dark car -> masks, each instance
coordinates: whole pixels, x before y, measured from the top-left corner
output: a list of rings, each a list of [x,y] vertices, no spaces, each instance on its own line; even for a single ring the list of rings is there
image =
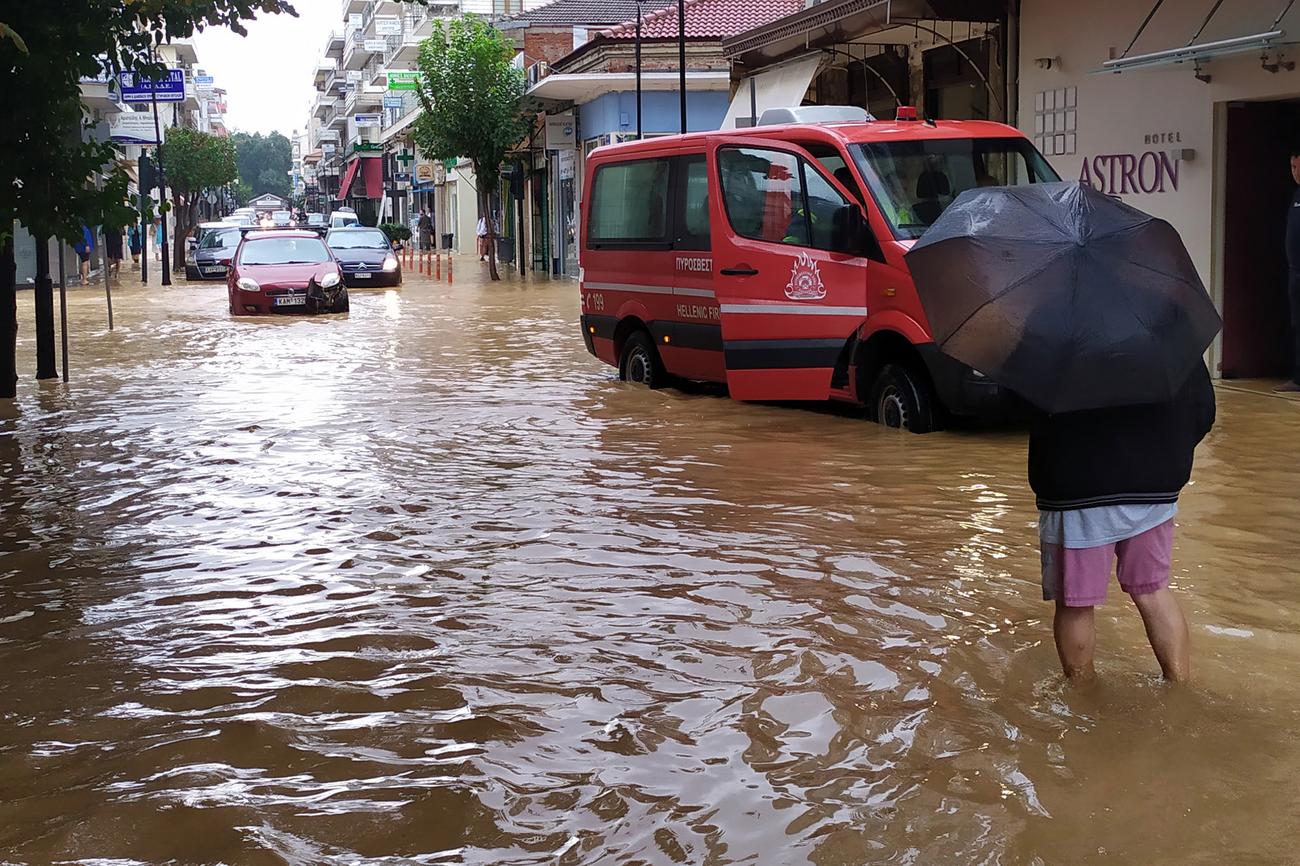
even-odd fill
[[[232,225],[206,232],[194,255],[194,264],[195,276],[190,279],[214,280],[224,279],[228,268],[241,239],[240,228]]]
[[[227,275],[230,310],[233,315],[300,312],[317,313],[340,313],[349,311],[349,297],[342,280],[338,264],[318,233],[299,229],[245,230]]]
[[[379,229],[366,227],[331,228],[325,240],[339,263],[345,284],[350,287],[389,287],[402,285],[402,273],[400,264],[385,233]]]

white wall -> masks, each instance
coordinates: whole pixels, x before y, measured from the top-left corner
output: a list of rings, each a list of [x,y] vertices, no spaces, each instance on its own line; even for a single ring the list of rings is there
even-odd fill
[[[1197,79],[1191,64],[1135,70],[1118,74],[1094,74],[1110,56],[1123,52],[1151,6],[1126,0],[1023,0],[1020,54],[1020,128],[1034,137],[1037,94],[1076,87],[1076,127],[1073,152],[1047,157],[1064,179],[1080,179],[1086,159],[1093,184],[1174,225],[1179,231],[1201,275],[1217,302],[1222,304],[1222,282],[1219,276],[1223,205],[1215,191],[1224,132],[1215,116],[1228,101],[1300,97],[1300,70],[1271,73],[1261,68],[1259,51],[1209,60],[1204,69],[1213,79],[1207,84]],[[1134,55],[1185,46],[1203,20],[1211,3],[1166,2],[1129,54]],[[1282,7],[1276,0],[1238,0],[1225,4],[1197,42],[1251,35],[1267,30]],[[1154,167],[1162,152],[1170,167],[1177,170],[1177,190],[1167,172],[1158,185]],[[1282,29],[1300,30],[1299,3],[1282,21]],[[1169,153],[1186,149],[1195,152],[1190,161]],[[1039,59],[1052,59],[1051,68],[1041,68]],[[1099,184],[1095,168],[1103,169]]]

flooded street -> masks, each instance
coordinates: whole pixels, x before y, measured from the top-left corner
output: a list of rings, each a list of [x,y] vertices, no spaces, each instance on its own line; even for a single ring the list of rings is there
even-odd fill
[[[1219,389],[1219,417],[1181,504],[1174,581],[1193,624],[1194,687],[1163,688],[1136,613],[1116,585],[1098,616],[1100,683],[1080,689],[1062,683],[1038,582],[1036,514],[1025,480],[1025,437],[1016,431],[899,435],[842,412],[736,403],[715,394],[628,387],[583,349],[575,284],[481,280],[475,261],[458,260],[455,286],[412,277],[400,291],[355,292],[348,317],[231,320],[222,284],[116,291],[116,331],[107,331],[101,289],[70,292],[72,385],[34,385],[31,293],[20,294],[20,400],[0,422],[0,863],[455,864],[1193,864],[1294,862],[1299,714],[1300,404],[1234,387]]]

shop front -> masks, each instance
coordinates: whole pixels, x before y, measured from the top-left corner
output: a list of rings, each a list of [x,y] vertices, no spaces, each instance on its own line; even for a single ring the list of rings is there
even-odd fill
[[[1283,236],[1294,187],[1289,171],[1289,148],[1300,142],[1300,75],[1281,40],[1300,26],[1300,9],[1282,0],[1228,0],[1214,4],[1166,3],[1095,0],[1087,5],[1065,0],[1024,0],[1021,7],[1019,112],[1021,125],[1064,178],[1083,182],[1170,222],[1177,228],[1224,318],[1224,330],[1210,353],[1211,371],[1226,378],[1283,376],[1290,370],[1291,354]]]

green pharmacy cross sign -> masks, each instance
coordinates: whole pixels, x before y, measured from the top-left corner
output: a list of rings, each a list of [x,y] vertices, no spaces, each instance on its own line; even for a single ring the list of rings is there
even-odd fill
[[[389,91],[414,91],[419,89],[421,82],[422,74],[417,71],[388,71],[387,76],[387,86]]]

